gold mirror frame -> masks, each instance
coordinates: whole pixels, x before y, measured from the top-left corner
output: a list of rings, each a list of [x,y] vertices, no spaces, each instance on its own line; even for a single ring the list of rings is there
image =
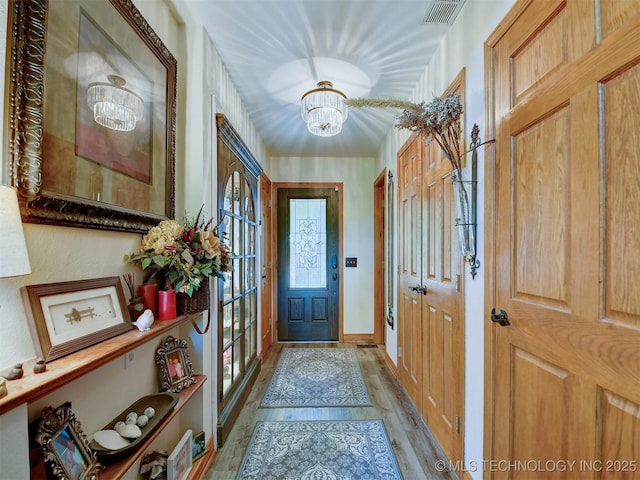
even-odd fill
[[[166,138],[165,153],[164,215],[144,211],[63,193],[48,191],[43,188],[43,163],[45,70],[47,46],[47,16],[49,0],[20,0],[12,2],[12,51],[10,84],[10,176],[12,184],[17,188],[22,217],[25,222],[145,233],[160,221],[167,218],[174,218],[174,210],[176,106],[176,85],[177,61],[163,43],[130,0],[104,0],[112,5],[160,63],[167,70],[166,87]]]

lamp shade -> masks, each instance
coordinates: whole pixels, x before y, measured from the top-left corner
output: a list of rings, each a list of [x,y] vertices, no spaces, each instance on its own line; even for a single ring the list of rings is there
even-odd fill
[[[19,208],[16,189],[6,185],[0,185],[0,277],[8,277],[29,274],[31,271]]]

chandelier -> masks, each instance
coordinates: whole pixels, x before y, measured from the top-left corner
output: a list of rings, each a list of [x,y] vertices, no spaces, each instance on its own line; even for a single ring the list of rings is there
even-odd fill
[[[140,96],[125,88],[126,81],[122,77],[115,75],[108,75],[108,79],[109,83],[101,82],[91,83],[88,88],[87,95],[88,106],[93,110],[94,118],[97,123],[107,128],[119,131],[130,131],[134,129],[137,121],[142,119],[143,115],[143,102]]]
[[[302,115],[303,120],[307,123],[307,128],[312,134],[325,137],[337,135],[342,129],[342,125],[348,116],[348,111],[346,103],[346,96],[340,91],[333,89],[333,84],[329,81],[322,81],[317,84],[318,88],[309,91],[304,94],[301,99]]]

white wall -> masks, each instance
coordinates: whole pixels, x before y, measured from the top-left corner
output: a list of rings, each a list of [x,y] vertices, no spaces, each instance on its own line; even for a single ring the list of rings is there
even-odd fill
[[[357,268],[343,268],[343,280],[344,295],[343,310],[343,330],[345,334],[373,334],[374,329],[373,316],[373,278],[374,274],[373,257],[374,232],[373,227],[373,185],[378,173],[375,169],[375,160],[371,158],[318,158],[279,157],[271,159],[271,182],[342,182],[344,186],[343,197],[343,257],[358,257],[358,264]]]
[[[465,116],[465,138],[468,145],[472,124],[477,123],[480,128],[480,136],[484,141],[485,115],[484,42],[516,0],[468,0],[465,4],[415,88],[412,102],[430,101],[434,95],[439,95],[446,89],[463,67],[466,69]],[[468,466],[474,461],[481,465],[483,449],[484,341],[483,321],[487,321],[487,309],[492,307],[484,305],[484,218],[484,170],[483,153],[480,149],[478,157],[478,208],[477,251],[481,265],[474,280],[471,276],[465,263],[465,310],[466,314],[465,335],[465,461]],[[395,131],[390,133],[379,153],[378,171],[387,166],[396,174],[396,153],[408,136],[406,132]],[[390,358],[397,362],[397,329],[393,330],[387,327],[387,350]],[[482,471],[468,471],[474,479],[482,478]]]

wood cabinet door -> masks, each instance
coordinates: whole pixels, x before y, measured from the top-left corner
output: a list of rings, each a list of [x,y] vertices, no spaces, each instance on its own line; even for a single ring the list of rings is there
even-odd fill
[[[510,326],[492,325],[486,349],[494,348],[488,368],[493,374],[489,395],[489,457],[513,465],[537,465],[532,461],[576,461],[567,469],[508,468],[492,470],[490,478],[547,479],[640,479],[640,284],[640,174],[640,2],[621,0],[551,0],[543,2],[518,2],[488,41],[487,69],[495,114],[495,171],[488,170],[489,218],[496,224],[487,237],[490,261],[495,266],[489,283],[491,305],[508,312]]]

